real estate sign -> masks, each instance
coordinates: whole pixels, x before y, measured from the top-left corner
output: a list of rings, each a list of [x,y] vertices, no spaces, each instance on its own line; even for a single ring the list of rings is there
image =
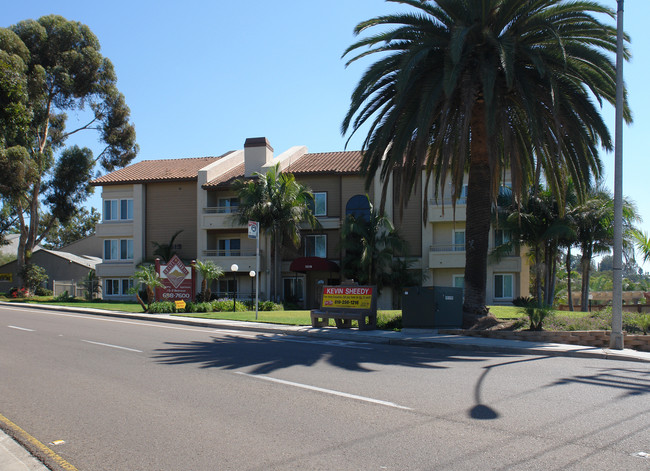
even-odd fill
[[[321,304],[323,308],[336,308],[359,309],[371,309],[373,297],[373,286],[325,286],[323,289],[322,302]]]
[[[175,255],[165,264],[161,264],[159,259],[156,260],[156,270],[164,286],[156,289],[156,301],[194,301],[195,279],[193,266],[187,266]]]

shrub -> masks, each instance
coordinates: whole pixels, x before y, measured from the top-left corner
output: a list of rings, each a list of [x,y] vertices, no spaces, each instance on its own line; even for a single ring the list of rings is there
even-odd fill
[[[535,298],[531,297],[525,297],[521,296],[514,299],[513,298],[512,304],[517,307],[526,307],[537,304]]]
[[[62,293],[54,298],[54,301],[59,302],[69,302],[74,301],[74,297],[70,295],[68,291],[67,290]]]
[[[29,290],[33,291],[40,285],[48,280],[48,276],[44,268],[34,264],[28,263],[21,268],[20,275],[25,285]]]
[[[173,313],[177,312],[176,310],[175,303],[170,301],[162,301],[160,302],[152,302],[149,306],[147,312],[152,314],[169,313]]]
[[[201,302],[197,303],[194,303],[193,308],[195,309],[192,311],[185,311],[188,312],[204,313],[211,312],[213,311],[212,303],[208,302]]]
[[[49,289],[42,287],[38,286],[35,291],[35,295],[40,296],[51,296],[53,295],[53,291]]]
[[[282,304],[277,304],[272,301],[268,300],[267,301],[263,301],[259,302],[259,308],[257,308],[261,311],[280,311],[284,310],[284,308]]]
[[[522,312],[528,316],[530,323],[530,331],[541,331],[544,320],[553,312],[552,307],[541,304],[531,303],[523,307]]]
[[[394,330],[394,331],[402,329],[402,315],[398,314],[378,312],[377,315],[377,328],[383,330]]]
[[[636,324],[643,333],[645,335],[647,335],[650,330],[650,314],[642,314],[638,316],[636,320]]]
[[[9,292],[10,296],[13,298],[24,298],[29,296],[29,293],[27,289],[23,287],[21,288],[12,287]]]

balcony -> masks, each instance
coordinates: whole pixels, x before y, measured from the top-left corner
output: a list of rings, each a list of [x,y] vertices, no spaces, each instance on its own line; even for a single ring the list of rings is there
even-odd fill
[[[231,264],[237,264],[240,270],[243,270],[250,266],[254,270],[256,266],[256,255],[255,251],[241,250],[203,250],[203,256],[205,259],[213,261],[217,265],[221,267],[225,271],[229,271]],[[264,260],[263,251],[260,249],[260,270],[264,269]]]
[[[436,202],[433,198],[429,200],[428,213],[428,223],[445,222],[454,222],[454,211],[451,198],[440,199]],[[466,198],[461,198],[456,201],[455,216],[456,221],[466,221]],[[444,215],[443,212],[443,206],[444,208]]]
[[[201,222],[201,229],[218,229],[223,228],[244,227],[244,225],[240,225],[234,224],[234,220],[233,215],[237,213],[239,207],[233,206],[216,206],[212,207],[204,207],[202,211]]]
[[[134,225],[132,220],[127,221],[115,221],[103,222],[96,225],[96,233],[97,237],[102,238],[120,237],[121,238],[133,237],[134,231]]]
[[[438,244],[430,247],[429,254],[429,269],[452,268],[463,268],[465,265],[465,247],[461,244]]]

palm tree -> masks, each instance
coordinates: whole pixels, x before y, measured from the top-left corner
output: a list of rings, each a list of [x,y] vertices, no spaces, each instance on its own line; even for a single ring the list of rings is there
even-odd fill
[[[200,260],[196,260],[195,265],[196,269],[202,277],[201,292],[203,302],[204,301],[210,301],[211,295],[211,289],[210,289],[212,281],[221,277],[224,273],[222,269],[213,262],[209,260],[204,262]]]
[[[353,278],[361,284],[375,285],[380,293],[385,285],[391,285],[392,270],[400,271],[402,278],[406,276],[408,264],[396,263],[395,257],[406,256],[408,248],[406,241],[402,238],[391,222],[386,216],[382,215],[370,204],[369,217],[356,217],[349,215],[343,223],[341,233],[341,246],[345,251],[342,266],[343,272],[346,277]]]
[[[174,242],[178,235],[183,232],[183,228],[172,235],[168,243],[159,243],[155,241],[151,241],[155,248],[153,255],[158,256],[162,258],[164,262],[169,262],[176,253],[174,246]]]
[[[154,265],[141,265],[132,278],[140,285],[140,284],[145,286],[147,297],[147,308],[155,301],[155,288],[164,286],[159,276],[156,272]]]
[[[636,247],[641,253],[643,257],[643,263],[650,261],[650,238],[647,232],[644,232],[638,229],[633,229],[631,232],[632,240]]]
[[[573,217],[576,225],[577,243],[580,247],[582,252],[581,261],[582,275],[581,298],[581,311],[588,310],[589,284],[591,263],[594,255],[608,253],[613,245],[614,229],[614,202],[611,193],[599,184],[591,191],[586,201],[575,208]],[[624,248],[628,250],[632,243],[632,231],[634,222],[639,221],[635,206],[629,201],[623,200],[623,240]]]
[[[358,24],[355,30],[356,35],[372,29],[375,34],[355,42],[344,53],[344,57],[354,53],[348,64],[372,55],[380,58],[368,68],[353,92],[350,107],[341,127],[344,134],[369,129],[363,145],[362,172],[367,175],[367,186],[378,170],[384,182],[383,197],[391,174],[395,174],[399,206],[403,207],[424,169],[435,186],[435,196],[444,191],[446,179],[451,179],[453,194],[460,194],[465,172],[469,173],[467,206],[464,314],[466,323],[485,313],[488,239],[491,205],[495,203],[502,174],[509,168],[516,199],[543,173],[549,187],[560,199],[565,174],[571,177],[581,193],[592,174],[600,175],[599,143],[608,149],[612,148],[610,134],[594,103],[615,102],[615,67],[611,57],[616,49],[616,29],[597,20],[593,14],[615,15],[614,11],[589,1],[534,0],[389,0],[415,8],[417,12],[380,16]],[[626,107],[625,120],[632,120]]]
[[[306,222],[310,227],[315,228],[320,226],[311,209],[314,204],[313,195],[309,189],[296,181],[293,174],[280,172],[278,164],[268,170],[266,174],[254,173],[255,178],[248,180],[237,179],[233,184],[233,189],[237,192],[239,199],[238,212],[233,216],[237,224],[245,224],[249,221],[258,221],[262,232],[270,236],[273,249],[272,254],[274,262],[273,279],[273,300],[279,300],[279,283],[281,276],[281,247],[286,240],[291,241],[296,248],[300,247],[301,237],[301,225]]]

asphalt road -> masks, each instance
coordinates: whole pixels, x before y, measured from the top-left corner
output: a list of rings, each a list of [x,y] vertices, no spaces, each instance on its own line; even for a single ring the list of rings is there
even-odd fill
[[[650,420],[650,367],[646,364],[606,360],[495,354],[479,354],[441,349],[411,348],[173,325],[21,308],[0,307],[0,413],[44,444],[63,442],[50,448],[80,470],[236,470],[323,469],[334,470],[483,469],[650,469]]]

